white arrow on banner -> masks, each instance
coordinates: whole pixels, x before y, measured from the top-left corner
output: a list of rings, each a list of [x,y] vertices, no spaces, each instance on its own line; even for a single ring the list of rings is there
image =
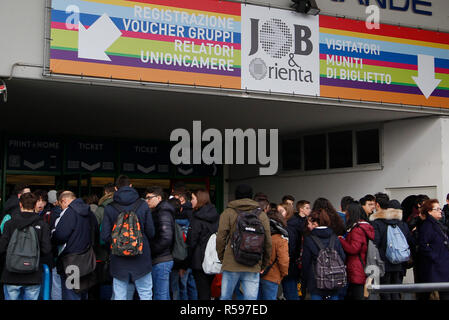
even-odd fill
[[[147,174],[155,170],[156,169],[156,165],[153,165],[147,168],[143,166],[142,166],[139,164],[137,164],[137,169],[146,174]]]
[[[99,163],[99,162],[92,165],[90,165],[84,162],[81,162],[81,167],[89,171],[93,171],[101,167],[101,163]]]
[[[32,163],[26,160],[24,160],[24,165],[28,167],[33,170],[35,170],[44,166],[44,161],[41,161],[35,164]]]
[[[110,47],[122,34],[107,14],[104,14],[99,18],[87,29],[79,21],[78,54],[78,58],[93,59],[107,61],[112,61],[105,53],[106,49]]]
[[[418,77],[412,76],[413,79],[427,100],[442,80],[438,79],[435,79],[435,58],[432,56],[418,54]]]

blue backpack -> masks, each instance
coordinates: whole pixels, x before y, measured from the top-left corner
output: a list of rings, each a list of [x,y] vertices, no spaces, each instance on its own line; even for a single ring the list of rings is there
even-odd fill
[[[402,263],[409,261],[410,257],[410,249],[406,239],[400,228],[396,225],[388,225],[387,230],[387,239],[386,256],[387,260],[393,264],[397,264]]]

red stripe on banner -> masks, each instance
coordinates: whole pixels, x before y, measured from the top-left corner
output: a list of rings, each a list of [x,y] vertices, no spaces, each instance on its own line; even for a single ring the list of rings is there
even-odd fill
[[[125,0],[131,2],[137,2],[157,5],[173,7],[195,10],[212,12],[233,15],[241,16],[241,4],[239,3],[226,1],[214,0],[194,0],[190,1],[178,0]]]
[[[365,21],[361,21],[343,18],[320,15],[319,23],[320,27],[355,32],[365,33],[374,35],[394,37],[398,38],[445,44],[449,44],[449,33],[437,32],[436,31],[422,30],[413,28],[396,26],[384,24],[380,24],[380,29],[370,29],[366,28]]]

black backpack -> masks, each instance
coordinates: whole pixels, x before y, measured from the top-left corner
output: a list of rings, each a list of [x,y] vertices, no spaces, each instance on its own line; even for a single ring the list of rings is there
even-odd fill
[[[248,266],[254,266],[261,261],[264,253],[265,233],[264,227],[259,217],[262,210],[259,207],[253,210],[248,212],[236,210],[238,217],[237,217],[235,230],[232,236],[231,245],[236,262]]]
[[[39,271],[40,253],[40,249],[38,236],[34,226],[30,225],[20,229],[15,229],[8,244],[6,256],[6,268],[9,272],[20,273],[31,273]]]

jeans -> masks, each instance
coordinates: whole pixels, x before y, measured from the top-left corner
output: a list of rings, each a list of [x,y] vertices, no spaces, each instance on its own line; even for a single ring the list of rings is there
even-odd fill
[[[4,288],[5,300],[38,300],[41,287],[41,285],[4,285]]]
[[[331,295],[325,296],[327,295],[311,294],[310,296],[310,300],[339,300],[339,298],[338,294]]]
[[[67,277],[64,273],[63,275],[60,275],[61,285],[61,294],[62,300],[87,300],[88,294],[87,295],[87,290],[83,292],[77,294],[74,290],[67,288],[66,283]]]
[[[259,285],[259,293],[258,300],[277,300],[277,296],[278,290],[279,285],[277,283],[270,281],[262,279],[261,278]]]
[[[194,277],[193,276],[192,269],[187,269],[182,277],[179,274],[179,270],[172,270],[170,277],[170,283],[172,294],[172,300],[198,300],[198,294],[196,286]]]
[[[57,272],[56,268],[55,266],[52,270],[51,274],[52,274],[51,293],[51,300],[62,300],[62,296],[61,279],[60,275]]]
[[[400,271],[396,272],[385,272],[384,276],[380,278],[380,284],[402,284],[403,280],[403,273]],[[380,299],[383,300],[401,300],[401,296],[400,293],[381,293],[380,295]]]
[[[298,289],[298,282],[296,277],[294,276],[288,276],[288,275],[281,280],[282,285],[283,293],[286,300],[299,300]]]
[[[220,300],[231,300],[236,286],[239,280],[241,284],[243,292],[243,300],[257,300],[259,289],[259,282],[260,276],[259,272],[237,272],[223,271],[221,294]]]
[[[173,265],[173,260],[168,262],[164,262],[153,265],[152,271],[153,287],[153,300],[170,300],[170,273],[172,269]]]
[[[145,275],[134,281],[134,285],[130,284],[130,279],[125,281],[117,279],[118,278],[113,278],[113,300],[132,300],[134,292],[134,286],[137,291],[139,295],[140,300],[152,300],[152,290],[153,286],[152,273],[150,272]]]

